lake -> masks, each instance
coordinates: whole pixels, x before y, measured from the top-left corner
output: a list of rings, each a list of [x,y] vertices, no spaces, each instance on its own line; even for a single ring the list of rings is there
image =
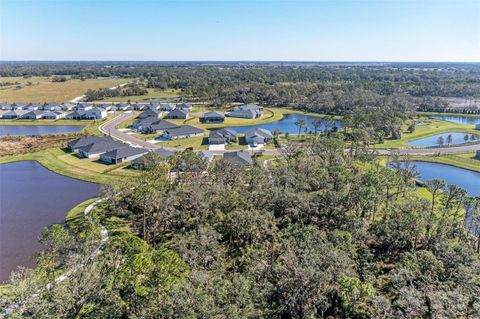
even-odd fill
[[[441,179],[450,184],[454,184],[466,190],[470,196],[480,196],[480,173],[461,168],[443,164],[417,161],[412,161],[412,163],[416,165],[417,170],[420,175],[420,180],[425,181],[429,181],[435,179]]]
[[[80,132],[85,126],[79,125],[0,125],[0,135],[41,135],[52,134],[69,133]]]
[[[476,116],[468,116],[448,115],[432,115],[427,117],[429,117],[429,118],[449,121],[454,123],[459,124],[471,125],[480,124],[480,116],[474,117]]]
[[[238,133],[243,133],[253,128],[261,128],[269,130],[273,133],[277,128],[281,133],[298,134],[298,126],[294,123],[301,119],[305,120],[307,125],[307,132],[309,131],[314,132],[314,128],[312,122],[316,119],[322,119],[318,117],[300,114],[286,114],[281,120],[274,122],[263,124],[246,126],[234,127],[227,127],[234,130]],[[338,128],[342,128],[342,122],[337,120],[334,125]],[[323,126],[318,130],[320,131],[325,129],[325,126]],[[330,130],[333,127],[329,127]]]
[[[99,192],[99,185],[74,179],[60,175],[48,170],[36,161],[19,161],[0,165],[0,283],[8,280],[10,272],[20,265],[30,267],[34,266],[33,255],[42,247],[38,242],[38,238],[44,228],[55,223],[63,223],[68,211],[78,204],[90,198],[97,196]]]
[[[448,135],[452,134],[452,141],[453,141],[451,145],[466,143],[464,139],[465,135],[468,133],[448,132],[446,133],[439,134],[432,136],[414,140],[406,143],[407,145],[421,147],[436,146],[440,146],[437,142],[437,141],[439,137],[443,137],[444,141],[443,145],[447,145],[447,139]],[[472,134],[468,134],[469,136]]]

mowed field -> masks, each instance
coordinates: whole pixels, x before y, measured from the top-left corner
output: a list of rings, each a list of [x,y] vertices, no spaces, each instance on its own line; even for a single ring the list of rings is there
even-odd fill
[[[18,82],[18,84],[9,85],[0,87],[0,102],[5,103],[21,102],[28,103],[40,103],[49,102],[58,103],[67,102],[72,99],[83,94],[89,89],[109,88],[117,85],[131,81],[131,79],[115,78],[109,78],[87,79],[83,81],[75,79],[70,79],[65,82],[52,82],[50,77],[32,77],[28,78],[18,77],[0,77],[0,83],[10,82],[14,83]]]
[[[182,94],[181,90],[177,89],[170,89],[162,90],[150,88],[147,88],[148,93],[144,95],[140,96],[123,96],[113,97],[107,98],[100,101],[111,102],[126,102],[131,101],[132,103],[137,102],[148,102],[148,99],[153,98],[158,98],[167,99],[180,97]],[[166,102],[164,101],[154,101],[157,102]]]

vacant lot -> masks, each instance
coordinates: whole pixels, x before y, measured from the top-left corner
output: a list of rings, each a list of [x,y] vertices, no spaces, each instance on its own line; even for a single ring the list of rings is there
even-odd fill
[[[129,101],[133,103],[136,102],[149,102],[149,100],[147,99],[154,98],[167,99],[180,97],[182,95],[181,90],[176,89],[158,90],[160,89],[147,88],[148,93],[140,96],[125,96],[113,97],[107,98],[101,101],[112,102],[127,102]],[[169,102],[165,101],[159,100],[161,101],[153,101],[156,102]]]
[[[51,102],[58,103],[67,102],[75,97],[82,95],[89,89],[109,88],[130,81],[129,79],[115,78],[108,78],[88,79],[84,81],[74,79],[70,79],[65,82],[52,82],[50,77],[32,77],[28,78],[18,77],[0,77],[0,83],[4,84],[0,88],[0,102],[10,103],[14,102],[37,103]],[[13,83],[9,85],[4,85],[7,83]]]

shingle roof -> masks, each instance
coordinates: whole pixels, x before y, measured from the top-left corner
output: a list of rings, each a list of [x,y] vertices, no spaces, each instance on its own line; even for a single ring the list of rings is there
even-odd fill
[[[254,128],[244,133],[247,138],[252,138],[256,136],[260,136],[266,138],[273,138],[273,134],[269,131],[265,129],[259,128]]]
[[[98,153],[107,152],[117,148],[120,148],[125,146],[125,144],[119,141],[102,141],[98,142],[95,142],[91,144],[77,148],[79,149],[77,150],[87,153]]]
[[[154,122],[149,125],[148,125],[151,129],[156,130],[165,130],[179,127],[179,126],[175,124],[168,121],[162,119],[160,120],[156,119],[158,120]]]
[[[76,148],[103,141],[113,141],[112,137],[106,136],[102,137],[96,136],[85,136],[87,137],[83,137],[67,142],[68,146],[72,148]]]
[[[179,136],[193,134],[197,134],[205,132],[203,130],[192,126],[186,125],[181,125],[183,126],[179,126],[172,128],[167,129],[166,131],[169,135],[174,136]]]
[[[111,150],[102,155],[102,157],[106,157],[114,159],[119,159],[136,155],[149,153],[148,152],[148,150],[142,148],[130,147],[132,146],[125,145],[125,146]]]
[[[188,115],[188,112],[178,109],[173,109],[175,110],[170,111],[167,116],[168,117],[173,116],[171,115],[176,115],[176,116],[180,115],[184,116]]]
[[[156,153],[162,157],[167,158],[172,156],[176,154],[176,152],[174,151],[168,150],[163,148],[160,148],[156,149],[152,152]]]
[[[248,152],[240,151],[236,151],[238,152],[234,152],[224,153],[224,160],[237,164],[242,165],[248,166],[253,165],[253,161],[249,153]]]
[[[217,112],[205,112],[202,117],[205,118],[224,118],[226,117],[222,114]]]

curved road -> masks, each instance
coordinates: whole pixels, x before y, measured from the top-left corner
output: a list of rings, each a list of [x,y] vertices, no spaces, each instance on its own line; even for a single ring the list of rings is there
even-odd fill
[[[475,144],[448,147],[430,148],[415,148],[393,149],[371,149],[380,155],[430,155],[447,154],[480,151],[480,143]],[[103,124],[99,127],[100,131],[126,143],[137,146],[149,149],[154,149],[161,148],[161,146],[150,143],[121,131],[115,128],[119,124],[131,118],[137,114],[133,112],[128,113],[124,112],[113,119]],[[262,151],[265,154],[274,154],[279,153],[279,149],[267,149]],[[228,151],[224,150],[220,150],[216,151],[210,151],[215,154],[222,154]]]

